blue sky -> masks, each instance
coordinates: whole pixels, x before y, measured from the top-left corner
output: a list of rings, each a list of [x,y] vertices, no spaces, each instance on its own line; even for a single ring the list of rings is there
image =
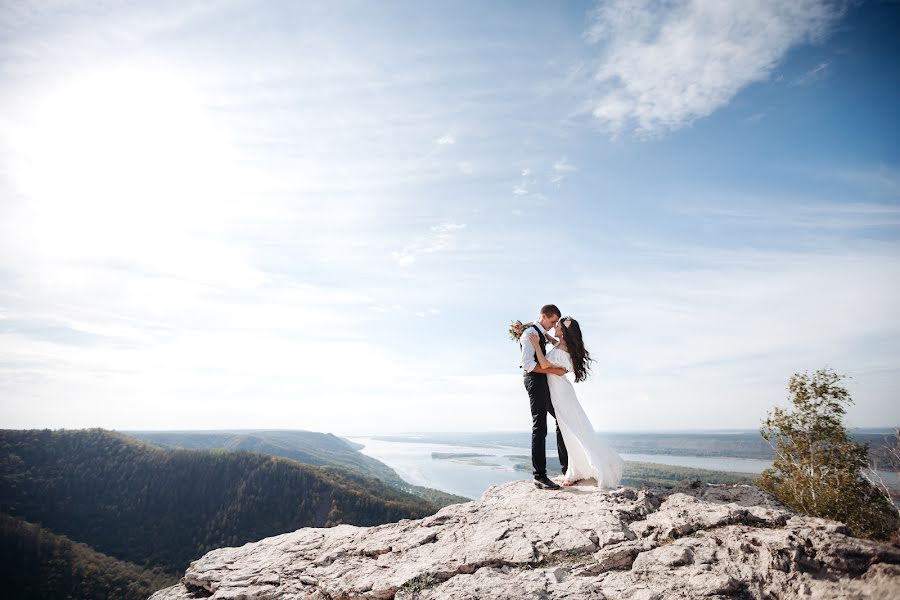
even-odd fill
[[[888,426],[900,424],[900,128],[900,46],[891,28],[900,18],[898,2],[759,1],[740,3],[641,0],[567,3],[321,2],[5,3],[0,17],[0,426],[141,429],[282,427],[351,434],[395,431],[528,430],[531,420],[517,365],[517,346],[504,336],[509,319],[532,319],[541,304],[552,301],[580,320],[596,362],[594,376],[577,391],[598,430],[756,428],[768,409],[785,401],[789,375],[828,365],[845,374],[856,404],[847,415],[851,426]]]

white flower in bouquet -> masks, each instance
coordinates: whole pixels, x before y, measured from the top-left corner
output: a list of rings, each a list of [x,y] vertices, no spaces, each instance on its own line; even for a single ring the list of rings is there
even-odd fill
[[[515,320],[510,322],[509,331],[508,329],[509,336],[512,341],[519,342],[522,335],[524,331],[524,325],[520,320]]]

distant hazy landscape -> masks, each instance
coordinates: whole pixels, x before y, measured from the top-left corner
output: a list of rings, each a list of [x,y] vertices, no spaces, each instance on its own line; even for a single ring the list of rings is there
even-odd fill
[[[361,452],[390,466],[409,482],[476,499],[490,485],[530,476],[530,432],[449,432],[445,433],[412,433],[370,436],[354,436],[349,439],[365,446]],[[653,432],[630,432],[602,433],[603,437],[627,461],[623,485],[673,484],[686,479],[701,479],[714,483],[749,482],[771,464],[773,451],[756,430],[733,431]],[[856,440],[869,443],[872,462],[883,468],[884,447],[892,440],[892,429],[857,429],[853,435]],[[551,476],[559,472],[555,435],[548,435],[546,443]],[[880,471],[886,482],[894,488],[900,489],[897,472]]]
[[[620,453],[633,453],[696,456],[723,456],[745,458],[772,459],[773,450],[761,437],[757,429],[739,430],[622,432],[599,432],[610,445]],[[370,436],[374,439],[397,442],[414,442],[476,447],[507,446],[530,447],[530,431],[517,432],[464,432],[442,433],[408,433]],[[851,430],[852,437],[859,442],[869,443],[874,458],[878,458],[880,446],[889,444],[894,433],[893,428],[862,428]],[[556,441],[554,435],[547,435],[547,449],[556,449]]]

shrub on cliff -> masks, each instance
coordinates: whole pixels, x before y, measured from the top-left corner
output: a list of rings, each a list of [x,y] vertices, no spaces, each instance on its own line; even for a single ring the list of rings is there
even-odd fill
[[[788,385],[792,409],[776,408],[768,414],[760,431],[763,438],[773,446],[776,455],[772,467],[764,471],[756,481],[758,486],[773,493],[784,504],[804,514],[841,521],[849,525],[856,535],[878,539],[889,539],[900,527],[900,515],[890,498],[866,476],[868,464],[868,445],[851,440],[842,421],[846,406],[854,403],[849,393],[841,384],[843,377],[827,367],[812,374],[793,374]]]

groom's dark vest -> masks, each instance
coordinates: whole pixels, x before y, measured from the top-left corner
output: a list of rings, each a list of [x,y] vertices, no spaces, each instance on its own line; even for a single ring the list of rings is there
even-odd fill
[[[546,357],[546,348],[548,341],[545,335],[536,325],[532,325],[529,329],[534,329],[537,333],[539,337],[541,348]],[[523,370],[523,374],[526,375],[530,373],[525,371],[524,372],[524,368],[521,364],[520,366]],[[537,363],[537,356],[534,357]],[[520,346],[522,343],[520,341]],[[524,331],[523,334],[524,337]]]

